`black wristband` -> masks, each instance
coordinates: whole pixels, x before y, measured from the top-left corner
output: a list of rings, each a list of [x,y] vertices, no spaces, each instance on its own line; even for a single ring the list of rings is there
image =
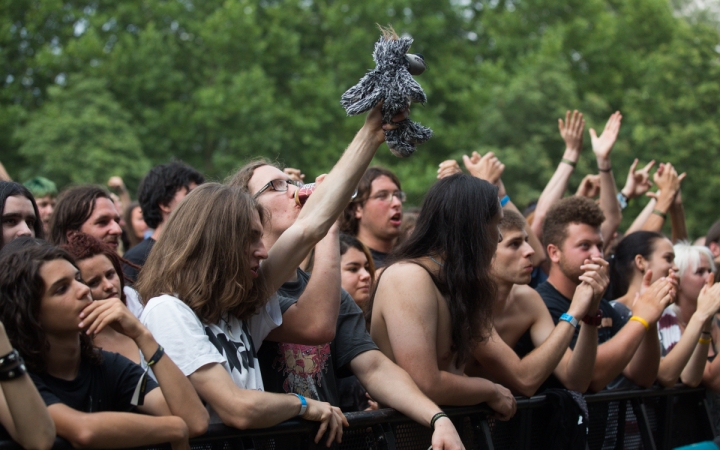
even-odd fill
[[[20,357],[18,363],[11,367],[6,369],[0,370],[0,382],[9,381],[16,379],[22,376],[26,373],[26,368],[23,360]]]
[[[152,366],[158,362],[162,357],[164,355],[164,351],[163,347],[159,345],[158,348],[151,358],[147,362],[147,366]]]
[[[22,360],[17,350],[13,349],[12,351],[5,355],[0,358],[0,370],[2,370],[10,367],[14,367],[18,362]]]
[[[607,173],[612,172],[612,167],[610,167],[605,169],[599,168],[597,169],[601,172]]]
[[[446,418],[448,417],[447,414],[441,411],[442,412],[437,413],[432,417],[430,425],[432,430],[435,431],[435,425],[436,421],[444,417]]]

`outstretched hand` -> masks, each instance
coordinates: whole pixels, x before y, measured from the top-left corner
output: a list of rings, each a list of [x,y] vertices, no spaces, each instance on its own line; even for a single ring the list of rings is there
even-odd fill
[[[705,320],[706,320],[715,315],[720,309],[720,283],[714,284],[714,273],[709,273],[706,280],[706,283],[699,295],[697,301],[697,308],[696,313]]]
[[[566,113],[565,121],[558,119],[558,127],[561,135],[566,145],[566,149],[578,153],[582,150],[584,127],[585,129],[585,122],[583,118],[583,114],[578,112],[576,109],[572,113],[568,110]]]
[[[383,102],[381,101],[371,110],[366,117],[365,123],[363,127],[366,131],[372,135],[379,145],[381,143],[385,141],[385,130],[390,130],[395,129],[398,127],[397,123],[401,122],[409,117],[410,113],[409,104],[406,109],[394,116],[392,120],[393,123],[384,123],[383,120],[382,110]]]
[[[610,156],[611,151],[617,139],[620,128],[622,116],[619,111],[618,111],[611,115],[601,135],[597,136],[596,132],[593,128],[589,129],[593,150],[598,160],[607,160]]]
[[[625,186],[621,191],[622,193],[628,200],[639,197],[648,192],[653,183],[650,180],[650,171],[655,164],[655,160],[650,161],[646,166],[639,170],[636,170],[639,160],[636,158],[630,167]]]
[[[660,191],[670,193],[674,195],[679,191],[682,182],[686,176],[686,173],[678,175],[676,170],[671,163],[661,163],[653,178],[655,183]]]

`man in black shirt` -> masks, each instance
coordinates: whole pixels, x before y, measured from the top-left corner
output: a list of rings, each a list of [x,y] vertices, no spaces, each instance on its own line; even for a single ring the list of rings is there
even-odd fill
[[[138,197],[145,223],[154,230],[152,235],[132,248],[124,254],[124,258],[138,266],[143,266],[154,244],[162,233],[164,224],[171,213],[180,201],[193,189],[205,181],[203,176],[193,168],[177,161],[157,166],[151,169],[142,181],[139,188]],[[133,281],[137,280],[138,270],[125,264],[123,271],[126,278]]]
[[[658,349],[653,347],[653,340],[644,338],[652,329],[637,321],[625,322],[606,300],[600,300],[599,312],[603,315],[569,318],[565,316],[585,268],[593,259],[603,256],[603,240],[600,229],[605,217],[595,202],[585,197],[573,196],[559,201],[551,207],[543,224],[543,242],[546,247],[551,266],[548,280],[537,288],[556,324],[561,320],[589,321],[599,323],[597,355],[590,390],[596,392],[605,388],[620,374],[639,386],[648,387],[655,381],[659,359]],[[649,297],[641,296],[636,307],[657,307],[654,305],[641,305]],[[578,334],[577,330],[570,346],[574,347]]]
[[[395,245],[400,234],[400,228],[402,221],[402,206],[405,199],[405,194],[401,189],[400,181],[394,173],[384,168],[378,167],[370,167],[365,173],[358,186],[358,191],[356,196],[346,208],[341,219],[341,230],[345,233],[355,236],[370,249],[375,267],[379,268],[384,266],[386,257]]]

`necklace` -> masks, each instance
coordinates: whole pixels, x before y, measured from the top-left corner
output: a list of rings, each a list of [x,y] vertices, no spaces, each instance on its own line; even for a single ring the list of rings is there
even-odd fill
[[[221,320],[224,322],[226,326],[227,332],[231,339],[234,339],[229,321],[230,316],[228,312],[228,318],[226,321],[225,317],[221,316]]]
[[[436,260],[431,256],[429,256],[430,259],[439,266],[442,267],[443,267],[443,263],[441,263]]]

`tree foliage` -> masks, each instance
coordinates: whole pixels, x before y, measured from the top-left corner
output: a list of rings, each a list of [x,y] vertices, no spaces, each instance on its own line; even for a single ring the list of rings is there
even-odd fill
[[[430,98],[426,107],[414,106],[413,119],[433,128],[436,136],[407,160],[398,160],[381,148],[376,161],[396,171],[414,204],[434,181],[437,163],[473,151],[494,151],[507,166],[504,181],[513,200],[520,205],[538,197],[564,150],[555,124],[568,108],[585,112],[589,127],[601,128],[614,109],[624,112],[623,130],[613,155],[616,178],[622,182],[632,158],[669,160],[689,175],[683,186],[690,232],[701,235],[718,216],[714,206],[719,203],[720,91],[720,32],[714,11],[699,11],[686,0],[570,0],[565,3],[545,0],[366,0],[360,3],[338,0],[268,0],[254,1],[130,0],[124,1],[0,0],[0,61],[6,78],[0,81],[0,159],[17,178],[42,173],[60,182],[101,181],[111,173],[123,174],[132,188],[150,165],[180,158],[219,180],[251,156],[263,155],[303,169],[310,177],[329,170],[362,122],[362,118],[346,118],[339,104],[340,95],[372,67],[371,49],[379,34],[374,24],[388,24],[416,39],[412,51],[424,54],[430,69],[418,79]],[[595,169],[588,138],[574,183]],[[625,216],[632,216],[641,205],[632,205]]]

